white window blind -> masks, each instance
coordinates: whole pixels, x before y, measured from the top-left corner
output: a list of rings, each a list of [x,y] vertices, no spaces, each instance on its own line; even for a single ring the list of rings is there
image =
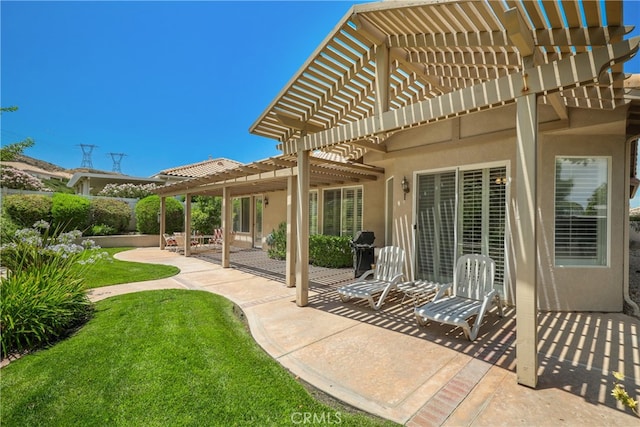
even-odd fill
[[[506,216],[506,167],[496,167],[461,172],[460,183],[460,193],[458,254],[482,254],[491,257],[496,263],[495,285],[503,285],[505,277],[505,238]]]
[[[446,173],[422,175],[418,176],[417,188],[417,213],[416,236],[416,278],[441,282],[449,282],[453,279],[455,224],[455,203],[456,181],[455,172],[446,172]]]
[[[363,193],[362,188],[356,187],[348,187],[348,188],[325,190],[323,194],[323,231],[325,235],[336,235],[353,236],[357,231],[361,231],[362,227],[362,205]]]
[[[318,234],[318,191],[311,191],[309,194],[309,233],[313,235],[314,234]]]
[[[555,184],[555,265],[576,266],[582,265],[601,266],[607,265],[608,259],[608,227],[609,187],[608,183],[609,169],[609,158],[597,158],[557,157],[556,161]]]

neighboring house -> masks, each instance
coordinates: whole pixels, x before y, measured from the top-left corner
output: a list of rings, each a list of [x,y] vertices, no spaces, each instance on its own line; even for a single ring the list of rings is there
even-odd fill
[[[67,186],[74,189],[75,194],[84,195],[96,195],[108,184],[135,184],[133,185],[150,184],[163,185],[165,181],[158,178],[148,178],[136,177],[115,173],[97,171],[87,172],[89,171],[81,172],[75,172],[67,184]]]
[[[152,176],[154,177],[162,179],[168,184],[181,181],[187,179],[201,177],[237,167],[242,165],[242,163],[236,161],[223,158],[216,158],[196,163],[163,170]]]
[[[290,226],[286,283],[297,286],[297,305],[308,304],[308,239],[311,232],[351,236],[356,230],[374,230],[376,246],[398,245],[410,255],[405,269],[408,279],[451,280],[457,256],[468,253],[484,253],[495,259],[498,269],[496,280],[503,299],[516,307],[518,382],[533,387],[537,385],[538,310],[621,312],[628,295],[628,237],[629,199],[637,189],[635,154],[640,131],[638,85],[626,83],[622,64],[637,52],[640,38],[624,39],[628,31],[622,13],[622,2],[597,2],[391,1],[353,6],[250,128],[251,133],[278,140],[282,155],[230,171],[165,187],[158,192],[163,197],[179,194],[218,194],[224,197],[223,223],[230,223],[230,202],[233,197],[247,198],[249,232],[259,236],[253,224],[260,218],[262,231],[285,219]],[[223,250],[223,265],[228,267],[228,249]],[[269,199],[260,217],[255,213]],[[330,159],[320,152],[340,157]]]
[[[40,179],[53,179],[61,181],[70,179],[73,174],[63,171],[52,171],[46,170],[41,168],[24,162],[16,161],[0,161],[0,166],[5,167],[12,167],[22,171],[36,177]]]
[[[188,179],[201,177],[230,168],[236,167],[243,164],[232,160],[220,158],[221,159],[210,159],[205,161],[172,168],[163,170],[148,178],[142,177],[135,177],[113,172],[109,172],[90,170],[83,171],[81,170],[74,173],[67,186],[75,189],[76,194],[89,195],[96,195],[108,184],[155,184],[159,186]]]

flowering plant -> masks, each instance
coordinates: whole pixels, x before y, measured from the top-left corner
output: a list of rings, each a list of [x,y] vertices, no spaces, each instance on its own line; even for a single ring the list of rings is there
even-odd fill
[[[628,393],[620,382],[624,380],[624,376],[622,373],[614,371],[613,375],[615,379],[614,382],[614,387],[611,394],[616,400],[620,402],[625,406],[631,409],[631,410],[635,415],[640,416],[640,414],[638,411],[638,401],[634,400]]]
[[[52,191],[45,186],[40,179],[28,173],[12,167],[2,167],[0,175],[0,187],[23,190],[40,191]]]
[[[134,198],[141,199],[154,193],[151,192],[157,187],[155,184],[133,184],[127,183],[125,184],[107,184],[98,194],[98,196],[118,197],[127,198]]]
[[[93,251],[98,248],[92,240],[85,240],[80,244],[76,243],[81,234],[77,229],[63,234],[51,229],[47,221],[38,221],[30,228],[18,230],[13,237],[13,241],[0,247],[0,256],[3,267],[7,268],[6,276],[0,278],[0,322],[2,333],[0,337],[2,357],[25,352],[41,347],[62,338],[89,318],[92,311],[92,305],[86,294],[83,269],[90,263],[109,255],[105,252]]]

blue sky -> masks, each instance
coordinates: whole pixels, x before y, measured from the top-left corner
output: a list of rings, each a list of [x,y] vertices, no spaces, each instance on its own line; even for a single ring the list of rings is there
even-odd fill
[[[68,168],[79,167],[82,162],[81,144],[96,145],[92,157],[94,169],[111,170],[114,163],[108,153],[126,153],[121,162],[122,173],[145,177],[167,168],[219,157],[224,157],[246,163],[279,154],[275,147],[277,141],[249,134],[248,129],[354,2],[11,2],[2,0],[1,5],[1,106],[18,105],[19,112],[2,114],[2,144],[14,142],[28,136],[35,139],[36,145],[24,153]]]
[[[15,2],[2,0],[0,4],[1,34],[1,106],[18,105],[19,112],[3,114],[1,118],[2,145],[31,137],[37,142],[25,154],[69,168],[79,167],[83,159],[80,144],[96,145],[92,157],[94,169],[111,170],[113,165],[110,153],[126,153],[120,164],[123,174],[149,176],[163,169],[222,156],[245,163],[280,154],[275,148],[276,141],[249,134],[248,129],[354,2],[330,1],[186,2]],[[640,24],[640,1],[625,1],[626,25]],[[625,71],[640,73],[640,56],[625,65]],[[640,35],[639,28],[631,34]],[[640,205],[640,197],[633,204]]]

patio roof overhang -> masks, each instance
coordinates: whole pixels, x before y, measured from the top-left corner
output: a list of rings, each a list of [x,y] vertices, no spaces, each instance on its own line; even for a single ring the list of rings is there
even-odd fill
[[[386,152],[385,141],[394,133],[408,128],[512,103],[526,91],[539,94],[538,102],[552,106],[560,121],[568,118],[568,108],[612,109],[627,103],[622,62],[636,53],[640,39],[622,40],[633,28],[622,24],[622,1],[597,2],[572,0],[559,2],[515,1],[444,1],[381,2],[353,6],[250,128],[252,133],[277,140],[284,154],[294,154],[301,150],[320,150],[337,153],[349,159],[357,159],[370,150]]]
[[[388,152],[386,141],[392,135],[403,130],[484,110],[516,103],[516,161],[514,167],[518,189],[513,207],[515,222],[513,232],[515,245],[516,307],[518,314],[518,339],[516,350],[518,383],[536,388],[538,365],[538,281],[537,202],[538,104],[546,104],[556,113],[558,123],[568,123],[570,108],[613,109],[630,103],[622,64],[638,52],[640,37],[623,40],[633,28],[623,24],[623,4],[621,0],[603,2],[574,0],[553,1],[513,0],[507,1],[425,0],[420,1],[390,1],[353,6],[250,128],[250,132],[276,140],[283,155],[295,155],[300,169],[297,182],[298,208],[290,223],[297,223],[297,236],[295,240],[297,304],[304,307],[308,301],[308,194],[308,153],[319,150],[353,160],[360,159],[370,150]]]
[[[222,196],[224,187],[228,192],[233,197],[287,190],[288,178],[298,174],[297,159],[291,155],[282,155],[258,161],[201,177],[187,180],[157,188],[154,192],[164,197],[186,194],[197,195]],[[384,174],[384,169],[351,161],[347,161],[337,156],[319,152],[311,156],[310,179],[310,187],[324,187],[332,185],[343,185],[376,180]]]

